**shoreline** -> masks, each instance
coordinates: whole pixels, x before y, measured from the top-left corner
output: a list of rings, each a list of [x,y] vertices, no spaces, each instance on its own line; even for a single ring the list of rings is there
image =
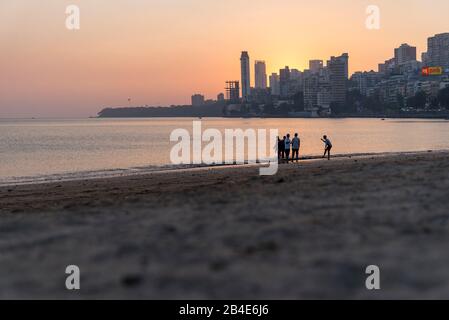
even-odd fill
[[[394,116],[375,116],[353,115],[324,117],[320,117],[292,116],[288,116],[284,115],[280,116],[255,116],[247,117],[239,115],[237,116],[224,116],[220,117],[216,116],[198,116],[191,115],[187,116],[162,116],[140,117],[101,117],[85,118],[88,119],[145,119],[174,118],[215,119],[219,118],[228,119],[332,119],[363,119],[396,120],[400,119],[409,120],[432,120],[449,121],[449,115],[440,115],[418,116],[414,115]]]
[[[192,115],[184,116],[180,115],[172,116],[159,116],[137,117],[92,116],[80,117],[39,117],[7,118],[0,118],[0,121],[10,121],[33,120],[78,120],[101,119],[139,119],[182,118],[191,118],[198,119],[196,118],[212,119],[216,118],[231,119],[237,118],[242,119],[283,119],[281,118],[290,119],[358,119],[356,118],[365,119],[377,119],[381,120],[383,119],[387,120],[392,119],[405,119],[428,120],[449,120],[449,113],[440,115],[439,114],[427,115],[392,115],[364,115],[360,114],[325,117],[311,117],[291,116],[283,115],[275,116],[277,115],[255,116],[251,117],[237,116],[200,116]]]
[[[125,177],[145,175],[156,173],[180,172],[192,170],[207,170],[219,168],[245,168],[249,166],[258,168],[267,165],[268,161],[261,162],[257,159],[257,163],[249,163],[246,160],[244,164],[214,164],[210,165],[204,164],[192,165],[194,164],[178,165],[168,165],[122,168],[98,170],[60,173],[38,176],[14,177],[7,177],[0,180],[0,189],[5,188],[23,185],[36,185],[52,183],[61,183],[74,181],[78,181],[102,179],[107,179],[119,177]],[[383,152],[338,154],[332,155],[332,159],[347,159],[363,157],[379,157],[399,155],[407,155],[420,154],[432,152],[445,152],[449,150],[440,150],[406,151],[404,152]],[[300,162],[304,162],[317,160],[321,160],[322,156],[316,155],[300,156]]]

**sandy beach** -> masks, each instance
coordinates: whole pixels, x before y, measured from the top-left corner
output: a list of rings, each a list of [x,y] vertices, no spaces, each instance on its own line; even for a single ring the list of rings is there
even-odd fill
[[[295,299],[328,298],[347,299],[374,298],[449,298],[449,152],[442,151],[306,161],[298,164],[282,164],[276,176],[260,177],[256,167],[209,168],[123,177],[8,187],[0,187],[0,298],[60,298],[65,299],[100,298],[173,299]],[[73,263],[81,268],[81,291],[65,290],[65,267]],[[374,264],[381,268],[381,291],[368,291],[365,287],[365,267]]]

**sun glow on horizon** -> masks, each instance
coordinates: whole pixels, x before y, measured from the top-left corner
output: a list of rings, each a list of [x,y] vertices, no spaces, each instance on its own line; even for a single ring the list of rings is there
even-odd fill
[[[213,0],[114,0],[98,0],[94,2],[87,0],[59,1],[43,0],[31,3],[27,0],[3,0],[0,5],[0,39],[2,46],[0,53],[0,117],[29,116],[92,116],[105,106],[127,105],[128,96],[137,105],[165,105],[189,103],[191,93],[202,93],[208,98],[215,98],[218,93],[223,92],[226,80],[240,80],[240,52],[246,50],[250,54],[252,80],[254,84],[254,60],[265,60],[268,75],[286,66],[302,70],[308,67],[308,59],[328,59],[347,51],[350,57],[350,72],[377,69],[377,64],[391,57],[395,48],[405,42],[418,47],[418,57],[426,48],[427,36],[449,31],[446,14],[449,10],[448,0],[434,0],[431,8],[426,0],[375,1],[381,9],[381,30],[373,31],[365,29],[366,7],[373,1],[345,0],[344,7],[340,2],[328,0],[310,1],[275,0],[258,1],[254,0],[221,2]],[[81,12],[81,30],[69,31],[64,27],[65,7],[69,4],[79,5]],[[432,15],[423,16],[422,12],[431,10]]]

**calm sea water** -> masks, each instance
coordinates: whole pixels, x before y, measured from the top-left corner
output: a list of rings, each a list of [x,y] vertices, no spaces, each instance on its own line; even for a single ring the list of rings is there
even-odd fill
[[[174,144],[169,141],[170,132],[178,127],[192,130],[192,121],[199,119],[178,118],[162,119],[94,119],[72,120],[0,120],[0,184],[7,184],[17,182],[33,182],[51,179],[63,179],[126,173],[169,165],[170,150]],[[214,118],[202,120],[203,129],[216,128],[222,131],[229,128],[279,129],[280,134],[299,132],[302,140],[302,155],[316,155],[321,154],[323,146],[319,138],[326,133],[331,139],[334,145],[333,152],[337,154],[438,150],[449,149],[449,121],[425,120],[335,119],[230,119]]]

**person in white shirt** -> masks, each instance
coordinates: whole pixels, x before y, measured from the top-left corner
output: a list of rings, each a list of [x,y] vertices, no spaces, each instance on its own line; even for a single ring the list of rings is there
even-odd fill
[[[287,134],[285,141],[284,139],[285,145],[285,156],[287,163],[289,162],[289,158],[291,146],[290,134]]]
[[[299,160],[300,139],[298,133],[295,133],[295,137],[292,140],[292,161],[296,160],[296,162],[300,161]]]
[[[325,148],[323,158],[326,158],[326,152],[328,156],[328,160],[330,160],[330,153],[332,148],[332,144],[331,142],[325,134],[321,140],[324,142],[325,146]]]

